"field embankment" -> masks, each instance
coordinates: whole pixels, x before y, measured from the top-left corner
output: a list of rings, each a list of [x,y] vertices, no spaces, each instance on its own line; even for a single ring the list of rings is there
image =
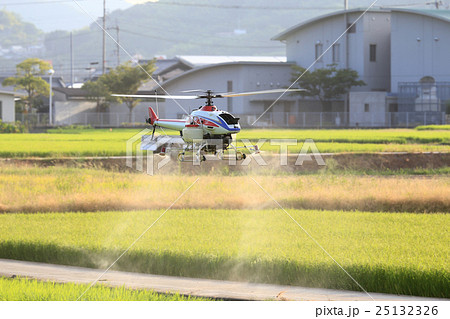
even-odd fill
[[[256,159],[251,159],[247,165],[242,160],[231,165],[228,160],[218,160],[217,157],[208,156],[208,160],[200,165],[195,165],[191,162],[181,162],[168,156],[161,156],[157,154],[153,156],[153,175],[170,175],[179,174],[223,176],[256,174],[261,175],[298,175],[322,173],[329,174],[384,175],[427,175],[450,174],[450,153],[357,153],[322,154],[321,157],[327,165],[320,165],[314,156],[307,158],[298,154],[289,154],[287,158],[287,165],[281,165],[281,155],[264,152],[259,154],[258,160],[262,159],[265,165],[261,165]],[[70,158],[28,158],[0,159],[0,166],[35,167],[48,167],[59,166],[75,168],[90,168],[116,171],[137,172],[137,159],[132,157],[132,166],[127,166],[127,157],[72,157]],[[142,160],[142,171],[147,169],[148,159],[144,156]],[[159,163],[168,159],[171,159],[160,168]],[[301,165],[297,164],[299,158],[304,159]]]
[[[116,265],[114,269],[156,274],[295,285],[352,290],[360,289],[308,236],[281,210],[169,210]],[[448,297],[449,270],[448,259],[450,238],[446,228],[450,217],[446,214],[403,214],[289,210],[290,215],[297,220],[307,232],[368,291],[434,297]],[[4,258],[100,268],[105,268],[161,215],[163,210],[146,211],[50,214],[0,214],[0,257]]]

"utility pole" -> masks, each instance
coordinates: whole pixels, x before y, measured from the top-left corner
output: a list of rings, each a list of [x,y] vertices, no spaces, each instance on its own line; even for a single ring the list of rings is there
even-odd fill
[[[345,67],[348,68],[349,68],[349,59],[348,55],[349,47],[349,37],[348,32],[346,32],[345,37]],[[345,11],[344,16],[345,24],[344,29],[346,30],[349,26],[350,22],[349,24],[348,12],[347,12],[349,8],[348,5],[348,0],[344,0],[344,9]]]
[[[108,30],[115,30],[116,32],[116,50],[117,62],[117,66],[121,65],[120,64],[120,39],[119,34],[120,30],[119,26],[116,21],[116,25],[117,26],[108,28]]]
[[[74,75],[73,71],[74,67],[73,54],[73,34],[71,31],[70,36],[70,54],[71,68],[70,72],[71,76],[71,86],[73,89],[74,81]]]
[[[345,68],[349,69],[349,37],[348,30],[345,34]],[[344,118],[345,116],[345,121],[348,126],[349,120],[349,112],[350,114],[349,105],[349,93],[346,93],[344,97],[344,107],[345,113]],[[344,8],[345,12],[344,17],[345,24],[344,29],[345,30],[349,27],[348,8],[348,0],[344,0]]]
[[[106,66],[106,25],[106,0],[103,0],[103,31],[103,45],[102,64],[102,74],[105,74]]]
[[[119,30],[119,26],[120,25],[116,24],[116,30],[117,38],[116,40],[117,44],[116,42],[117,48],[117,66],[121,65],[120,64],[120,45]]]

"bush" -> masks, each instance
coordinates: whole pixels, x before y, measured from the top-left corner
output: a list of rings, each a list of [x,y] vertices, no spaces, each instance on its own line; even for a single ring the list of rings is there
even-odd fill
[[[18,121],[14,123],[6,123],[1,120],[0,121],[0,133],[24,133],[26,132],[26,128],[25,127],[22,123]]]
[[[69,125],[67,126],[59,126],[52,129],[48,129],[47,132],[48,133],[71,133],[78,132],[82,130],[85,130],[92,129],[92,126],[90,125]]]

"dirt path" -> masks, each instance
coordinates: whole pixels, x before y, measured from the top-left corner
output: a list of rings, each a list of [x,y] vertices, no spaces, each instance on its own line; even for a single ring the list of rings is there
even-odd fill
[[[280,171],[285,172],[315,171],[325,168],[319,164],[315,157],[305,158],[302,164],[298,165],[298,155],[291,155],[287,157],[287,165],[282,165],[280,155],[261,152],[260,157],[247,159],[247,162],[238,161],[235,165],[230,165],[228,160],[218,160],[212,156],[208,156],[208,160],[200,165],[195,165],[191,162],[185,162],[181,163],[175,160],[170,160],[168,156],[154,155],[153,169],[154,173],[166,173],[176,171],[199,173],[209,173],[214,171],[239,172],[245,172],[249,171],[262,172]],[[387,169],[391,170],[420,168],[425,169],[434,169],[450,166],[450,153],[365,153],[361,154],[353,153],[324,154],[321,155],[326,164],[327,168],[338,169],[365,170],[378,170]],[[100,168],[109,170],[126,171],[136,170],[137,164],[136,158],[129,158],[124,157],[81,157],[59,158],[30,158],[0,159],[0,163],[22,166],[36,166],[41,167],[60,166],[90,168]],[[147,159],[143,157],[141,170],[145,171],[147,167]],[[159,169],[156,167],[165,160],[168,162]],[[132,163],[132,167],[127,166],[127,161]],[[263,162],[267,165],[259,165]]]

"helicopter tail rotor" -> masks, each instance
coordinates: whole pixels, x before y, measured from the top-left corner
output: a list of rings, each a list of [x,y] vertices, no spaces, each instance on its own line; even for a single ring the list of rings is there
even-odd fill
[[[155,112],[154,111],[150,106],[149,109],[149,114],[150,118],[147,120],[147,124],[148,123],[152,125],[159,119]]]

